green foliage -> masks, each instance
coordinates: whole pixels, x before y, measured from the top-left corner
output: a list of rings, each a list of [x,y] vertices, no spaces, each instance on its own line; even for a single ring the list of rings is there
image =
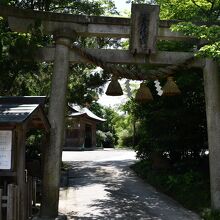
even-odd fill
[[[201,72],[195,69],[188,70],[182,69],[175,74],[176,81],[182,92],[181,96],[177,97],[158,97],[154,92],[152,85],[149,85],[154,96],[154,101],[148,104],[136,105],[132,100],[126,104],[130,106],[129,114],[132,114],[138,121],[135,150],[137,151],[138,157],[142,159],[140,163],[136,164],[134,168],[136,172],[148,182],[167,194],[172,196],[188,208],[193,209],[201,213],[204,219],[219,219],[219,213],[205,209],[210,206],[210,201],[208,163],[204,153],[208,148],[207,144],[205,107],[203,85],[203,80]],[[172,51],[191,51],[196,52],[196,56],[201,57],[209,57],[219,59],[220,50],[219,43],[219,28],[218,21],[220,13],[220,1],[198,0],[185,0],[181,1],[173,0],[157,0],[160,6],[160,17],[163,19],[175,19],[187,21],[172,26],[172,30],[182,32],[188,36],[197,38],[197,48],[195,48],[196,42],[195,40],[189,43],[181,42],[160,41],[157,45],[159,50]],[[169,170],[156,171],[152,169],[153,165],[151,159],[153,152],[157,152],[167,158],[171,165]],[[205,22],[215,23],[215,25],[199,25],[200,21]]]
[[[118,136],[117,127],[117,123],[120,118],[119,114],[117,112],[110,108],[106,107],[104,109],[104,117],[106,120],[103,124],[103,125],[105,132],[111,132],[113,134],[114,146],[116,146],[118,142]]]
[[[97,127],[99,131],[98,132],[98,138],[102,143],[103,147],[111,147],[115,146],[124,148],[125,147],[132,147],[133,143],[133,123],[131,115],[121,114],[117,113],[117,111],[108,107],[104,107],[99,104],[95,102],[94,101],[90,107],[91,112],[92,111],[99,116],[107,120],[103,123],[99,124]]]
[[[171,196],[178,201],[185,207],[201,213],[203,212],[203,210],[210,206],[209,179],[207,175],[200,171],[192,170],[193,169],[188,169],[182,173],[177,172],[176,170],[164,171],[157,171],[150,169],[150,161],[141,161],[132,166],[132,169],[141,177],[161,191]],[[205,216],[204,212],[202,215]],[[204,218],[207,219],[209,218]]]
[[[53,65],[50,63],[38,63],[34,61],[34,53],[37,48],[48,45],[53,45],[55,40],[50,36],[45,36],[42,34],[41,21],[36,18],[35,24],[29,26],[29,33],[25,34],[15,33],[11,31],[6,20],[0,17],[0,63],[1,73],[0,82],[0,92],[2,96],[7,95],[16,95],[20,96],[35,95],[50,95],[50,86],[53,69]],[[102,15],[117,14],[114,4],[111,0],[96,0],[92,1],[84,0],[79,1],[65,0],[64,1],[52,0],[35,1],[29,0],[6,0],[0,2],[0,5],[9,5],[27,9],[33,9],[43,11],[60,12],[83,15],[93,15],[98,16]],[[97,94],[102,93],[102,87],[108,78],[110,76],[106,73],[98,70],[92,65],[85,66],[87,65],[77,64],[70,66],[70,74],[68,88],[68,93],[67,97],[68,101],[84,105],[85,104],[90,104],[97,100]],[[27,158],[32,159],[35,157],[39,158],[41,153],[40,148],[40,138],[38,134],[34,133],[27,139]],[[79,40],[81,46],[93,48],[103,48],[109,43],[115,47],[116,43],[110,39],[100,38],[89,38],[80,37]],[[105,131],[105,143],[115,143],[115,134],[110,131]]]
[[[220,58],[220,42],[216,42],[210,45],[206,45],[201,48],[197,54],[198,56],[203,57],[208,57],[213,58],[219,60]]]
[[[73,66],[72,66],[70,71],[68,87],[68,96],[67,98],[69,102],[72,102],[84,105],[85,103],[91,105],[95,100],[96,102],[98,98],[98,94],[101,94],[103,91],[102,87],[103,85],[107,80],[109,76],[105,72],[101,71],[98,69],[93,69],[96,67],[92,66],[86,66],[78,64]]]
[[[118,132],[119,139],[118,143],[118,147],[125,148],[132,148],[133,146],[133,138],[132,133],[134,132],[127,130],[122,130],[122,132],[121,130],[119,134]]]
[[[195,42],[191,41],[171,41],[165,40],[161,40],[157,42],[157,49],[161,51],[168,51],[185,52],[193,52],[194,48]]]
[[[74,14],[89,15],[100,15],[109,14],[107,13],[113,14],[117,13],[115,6],[112,0],[92,0],[94,1],[86,0],[75,1],[69,0],[61,0],[63,1],[55,0],[41,0],[37,1],[29,0],[1,0],[1,5],[10,5],[22,8],[39,10],[44,11],[51,11],[61,13],[63,12],[68,13]]]
[[[205,25],[199,26],[195,25],[190,22],[182,22],[176,25],[173,25],[172,30],[175,31],[179,31],[184,33],[185,35],[194,37],[198,39],[199,39],[205,43],[205,45],[201,47],[195,55],[199,57],[209,57],[213,58],[218,59],[220,58],[220,40],[219,42],[220,34],[220,27],[217,25],[209,26],[209,27]]]
[[[160,15],[161,19],[175,19],[189,21],[213,21],[218,19],[219,15],[220,6],[220,2],[219,0],[215,1],[203,0],[184,0],[180,1],[176,0],[156,0],[156,1],[160,6],[161,12],[160,10]]]
[[[155,93],[155,88],[151,82],[149,86],[154,93],[154,101],[148,104],[136,105],[132,99],[125,105],[125,109],[137,123],[135,138],[135,148],[139,158],[145,159],[149,158],[151,153],[155,151],[166,155],[173,164],[186,158],[196,159],[203,155],[207,147],[206,122],[203,84],[203,80],[201,72],[197,70],[188,70],[182,69],[176,74],[176,79],[182,93],[180,97],[158,97]],[[175,0],[158,0],[157,2],[160,6],[161,12],[160,16],[164,19],[182,19],[188,21],[213,21],[218,18],[217,14],[220,13],[220,1],[192,0],[177,1]],[[209,43],[200,49],[196,56],[209,56],[217,58],[219,54],[218,41],[215,40],[219,38],[219,26],[213,26],[209,27],[203,26],[197,26],[189,22],[185,22],[172,27],[176,31],[181,31],[188,35],[195,37],[199,39],[209,41]],[[194,51],[195,42],[179,42],[161,41],[157,44],[158,50],[173,51]]]
[[[214,211],[208,208],[207,208],[203,210],[202,215],[201,215],[204,220],[219,220],[220,218],[220,212],[218,211]]]
[[[220,212],[213,210],[207,207],[210,207],[210,195],[209,190],[210,186],[208,174],[202,170],[196,170],[195,167],[189,167],[183,172],[179,172],[176,169],[167,171],[156,171],[151,169],[151,162],[149,160],[145,160],[138,162],[131,167],[140,177],[144,179],[149,183],[161,191],[171,196],[185,207],[193,210],[199,213],[204,220],[220,220]]]
[[[114,134],[115,132],[115,123],[118,119],[119,118],[119,114],[115,111],[112,109],[108,107],[104,107],[98,103],[94,101],[90,107],[91,112],[92,111],[100,117],[104,118],[106,121],[103,123],[102,123],[99,125],[98,126],[99,129],[104,131],[107,132],[109,131]]]
[[[102,130],[97,130],[96,133],[97,143],[97,147],[102,148],[103,146],[103,142],[105,141],[106,137],[105,132],[101,131]]]
[[[196,37],[196,38],[209,41],[209,42],[213,42],[214,41],[220,37],[220,28],[218,25],[214,25],[209,27],[205,25],[199,26],[196,25],[191,22],[181,22],[176,25],[175,24],[172,28],[173,31],[180,31],[184,32],[185,35],[190,36]]]
[[[108,132],[104,132],[99,130],[96,132],[97,136],[97,146],[100,147],[107,148],[111,147],[109,148],[114,148],[114,142],[115,142],[113,134],[109,131]]]
[[[39,88],[39,83],[46,82],[50,83],[50,74],[47,73],[47,75],[42,70],[46,64],[38,64],[34,59],[33,55],[36,49],[47,44],[51,42],[51,38],[43,35],[41,31],[41,22],[37,20],[34,25],[29,26],[29,33],[25,34],[11,32],[6,21],[4,19],[0,19],[0,60],[1,76],[0,80],[1,90],[1,95],[45,95],[42,91],[43,86]],[[48,76],[48,78],[44,76]],[[41,76],[43,79],[42,81]],[[44,80],[47,79],[47,81]]]
[[[115,127],[116,133],[118,137],[118,142],[117,144],[119,148],[128,148],[133,146],[133,123],[131,115],[129,115],[123,114],[125,115],[120,115],[120,116],[116,122],[115,120]]]
[[[43,63],[37,63],[33,61],[33,52],[39,47],[54,43],[51,36],[44,36],[41,31],[41,20],[36,20],[35,24],[30,26],[28,34],[21,34],[11,32],[6,21],[0,18],[0,67],[1,69],[0,88],[1,95],[45,95],[49,96],[50,92],[50,87],[51,77],[53,69],[51,64]],[[35,9],[45,11],[62,12],[74,14],[89,15],[95,15],[97,16],[117,13],[113,2],[105,0],[87,1],[89,0],[75,1],[66,0],[62,1],[50,0],[38,1],[26,0],[18,1],[8,0],[0,3],[4,5],[10,5],[22,8]],[[85,103],[90,104],[97,99],[97,94],[103,92],[102,87],[108,78],[108,74],[104,72],[96,70],[93,65],[73,65],[70,69],[70,73],[68,89],[68,101],[78,103],[84,105]],[[93,48],[95,47],[101,48],[108,44],[115,45],[116,43],[110,39],[100,38],[89,38],[80,37],[79,40],[81,46]],[[27,63],[25,60],[28,58]]]
[[[174,31],[184,32],[183,33],[188,36],[194,37],[201,40],[197,53],[196,51],[196,56],[203,57],[209,57],[213,58],[218,59],[220,58],[220,47],[219,36],[220,30],[218,21],[220,13],[220,0],[215,1],[203,0],[185,0],[181,1],[173,0],[157,0],[157,2],[160,6],[160,17],[163,19],[172,19],[183,20],[186,22],[181,22],[176,25],[173,25],[171,29]],[[198,24],[202,21],[204,22],[208,22],[211,24],[214,22],[217,25],[209,25],[208,26]],[[197,24],[193,24],[192,22],[197,22]]]
[[[154,100],[150,103],[137,105],[132,98],[124,107],[131,116],[136,122],[135,147],[138,157],[145,159],[149,158],[151,153],[155,151],[166,153],[167,157],[174,163],[185,158],[199,158],[207,148],[206,121],[203,85],[203,81],[202,74],[193,70],[185,70],[179,72],[176,78],[182,94],[176,97],[160,97],[154,94]],[[150,84],[151,91],[155,93],[155,88]],[[131,138],[134,132],[130,132],[130,136]]]
[[[97,135],[97,141],[99,146],[102,147],[115,147],[115,146],[117,143],[118,139],[118,135],[116,131],[116,125],[119,118],[119,114],[115,111],[112,109],[108,107],[104,107],[97,103],[98,102],[93,102],[91,106],[90,105],[90,110],[100,117],[104,118],[106,121],[97,125],[97,130],[98,128]]]
[[[28,160],[39,159],[40,159],[42,152],[42,148],[44,135],[43,135],[42,131],[38,130],[32,130],[28,132],[26,142],[26,157]]]

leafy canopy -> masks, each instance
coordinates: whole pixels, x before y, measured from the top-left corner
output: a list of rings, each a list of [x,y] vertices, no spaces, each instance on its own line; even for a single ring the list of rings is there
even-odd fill
[[[172,30],[181,32],[189,36],[194,37],[202,41],[198,45],[198,51],[196,52],[196,56],[205,57],[210,57],[219,60],[220,56],[220,45],[219,36],[220,30],[219,26],[220,22],[219,20],[220,16],[220,0],[166,0],[155,0],[151,1],[145,0],[136,0],[127,2],[138,3],[158,4],[160,7],[160,19],[165,20],[179,20],[180,23],[172,26]],[[201,22],[209,22],[209,25],[201,25]]]
[[[6,20],[0,19],[0,62],[1,74],[0,83],[1,87],[0,89],[1,95],[45,95],[49,96],[51,78],[53,67],[51,63],[40,63],[34,62],[33,52],[36,48],[53,44],[53,40],[51,36],[44,36],[38,27],[38,21],[30,34],[13,33],[9,28]],[[1,1],[0,5],[9,5],[21,8],[55,12],[76,14],[83,15],[94,15],[96,16],[112,14],[117,14],[115,6],[112,0],[96,0],[92,1],[86,0],[77,1],[67,0],[62,1],[54,0],[7,0]],[[101,71],[96,71],[94,65],[72,65],[70,69],[70,74],[68,88],[68,101],[77,102],[81,104],[90,103],[97,99],[97,94],[102,92],[102,86],[109,77]],[[106,44],[111,43],[111,39],[97,38],[87,38],[81,37],[78,39],[81,45],[85,47],[101,48],[105,46]],[[32,61],[25,62],[26,57],[30,57]]]
[[[198,47],[198,51],[196,52],[196,56],[205,57],[211,57],[216,59],[220,59],[220,43],[219,39],[220,33],[219,23],[220,9],[220,0],[184,0],[180,1],[176,0],[157,0],[157,3],[161,6],[161,11],[160,15],[161,19],[176,19],[186,21],[172,26],[172,30],[182,32],[188,36],[194,37],[200,40]],[[202,22],[209,22],[211,25],[204,25],[198,24]]]

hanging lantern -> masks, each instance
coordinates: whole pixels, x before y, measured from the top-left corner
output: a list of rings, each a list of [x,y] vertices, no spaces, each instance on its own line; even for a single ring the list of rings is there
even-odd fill
[[[123,92],[121,87],[118,81],[117,77],[113,76],[110,83],[109,84],[107,89],[105,93],[106,95],[111,96],[119,96],[123,95]]]
[[[162,91],[163,89],[163,94],[161,95],[166,96],[171,96],[180,95],[181,93],[181,92],[178,87],[174,80],[173,81],[173,77],[169,76],[167,79],[167,81],[165,85],[164,84]]]
[[[144,83],[143,81],[140,85],[140,87],[137,92],[135,96],[135,100],[140,103],[145,103],[153,100],[153,97],[150,90]]]

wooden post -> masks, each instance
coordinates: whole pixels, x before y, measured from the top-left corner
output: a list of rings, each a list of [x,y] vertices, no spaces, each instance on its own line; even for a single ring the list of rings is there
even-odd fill
[[[20,194],[18,186],[17,189],[17,219],[20,220],[22,220],[20,218],[20,214],[21,210],[19,209],[20,199]]]
[[[85,122],[83,118],[81,118],[80,123],[80,148],[83,149],[85,148]]]
[[[55,35],[56,44],[55,57],[54,70],[52,80],[50,99],[49,110],[49,120],[51,125],[50,138],[50,144],[45,152],[44,159],[43,187],[42,193],[43,197],[42,196],[41,217],[47,217],[54,218],[58,216],[59,189],[60,179],[60,170],[61,166],[62,150],[64,142],[64,124],[65,120],[66,98],[66,91],[68,78],[69,66],[69,48],[72,38],[75,37],[75,33],[72,31],[67,29],[63,29],[56,32]]]
[[[3,190],[1,188],[0,190],[0,220],[2,220],[2,194]]]
[[[8,185],[7,196],[7,220],[13,220],[13,191],[12,184],[10,184]]]
[[[17,156],[16,160],[17,168],[17,180],[19,199],[20,199],[19,204],[19,214],[20,220],[26,220],[27,218],[27,193],[26,184],[25,165],[25,142],[26,134],[25,130],[23,126],[18,126],[16,131],[17,135]]]
[[[8,185],[7,200],[7,220],[17,220],[17,189],[15,185],[11,184]],[[24,207],[23,210],[25,209]]]
[[[209,154],[210,174],[211,200],[211,204],[213,209],[220,210],[220,162],[219,158],[220,152],[220,75],[218,71],[218,63],[210,59],[206,59],[206,63],[204,69],[204,80],[205,96],[206,104],[207,126],[208,134]]]
[[[32,185],[33,183],[32,188],[32,195],[33,205],[35,208],[36,205],[37,200],[36,202],[37,199],[36,198],[37,188],[37,182],[36,178],[33,178],[33,182]]]
[[[14,217],[14,220],[19,220],[19,190],[17,185],[13,185],[13,194],[14,198],[13,200],[14,206],[13,204],[14,208],[14,215],[13,213]]]
[[[92,123],[91,125],[92,133],[92,148],[96,148],[97,145],[96,140],[96,123]]]
[[[133,132],[132,143],[133,141],[132,145],[133,143],[133,149],[135,149],[136,141],[136,121],[134,117],[132,122],[133,124]]]
[[[32,177],[28,176],[27,189],[27,208],[28,216],[29,218],[32,214],[32,189],[33,191],[32,183],[33,185],[32,181]]]

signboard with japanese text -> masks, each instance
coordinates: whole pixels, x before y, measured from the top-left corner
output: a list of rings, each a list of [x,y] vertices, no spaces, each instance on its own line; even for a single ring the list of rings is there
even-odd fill
[[[12,156],[11,158],[12,152],[12,131],[10,130],[0,130],[0,170],[6,170],[11,169],[12,161]]]

